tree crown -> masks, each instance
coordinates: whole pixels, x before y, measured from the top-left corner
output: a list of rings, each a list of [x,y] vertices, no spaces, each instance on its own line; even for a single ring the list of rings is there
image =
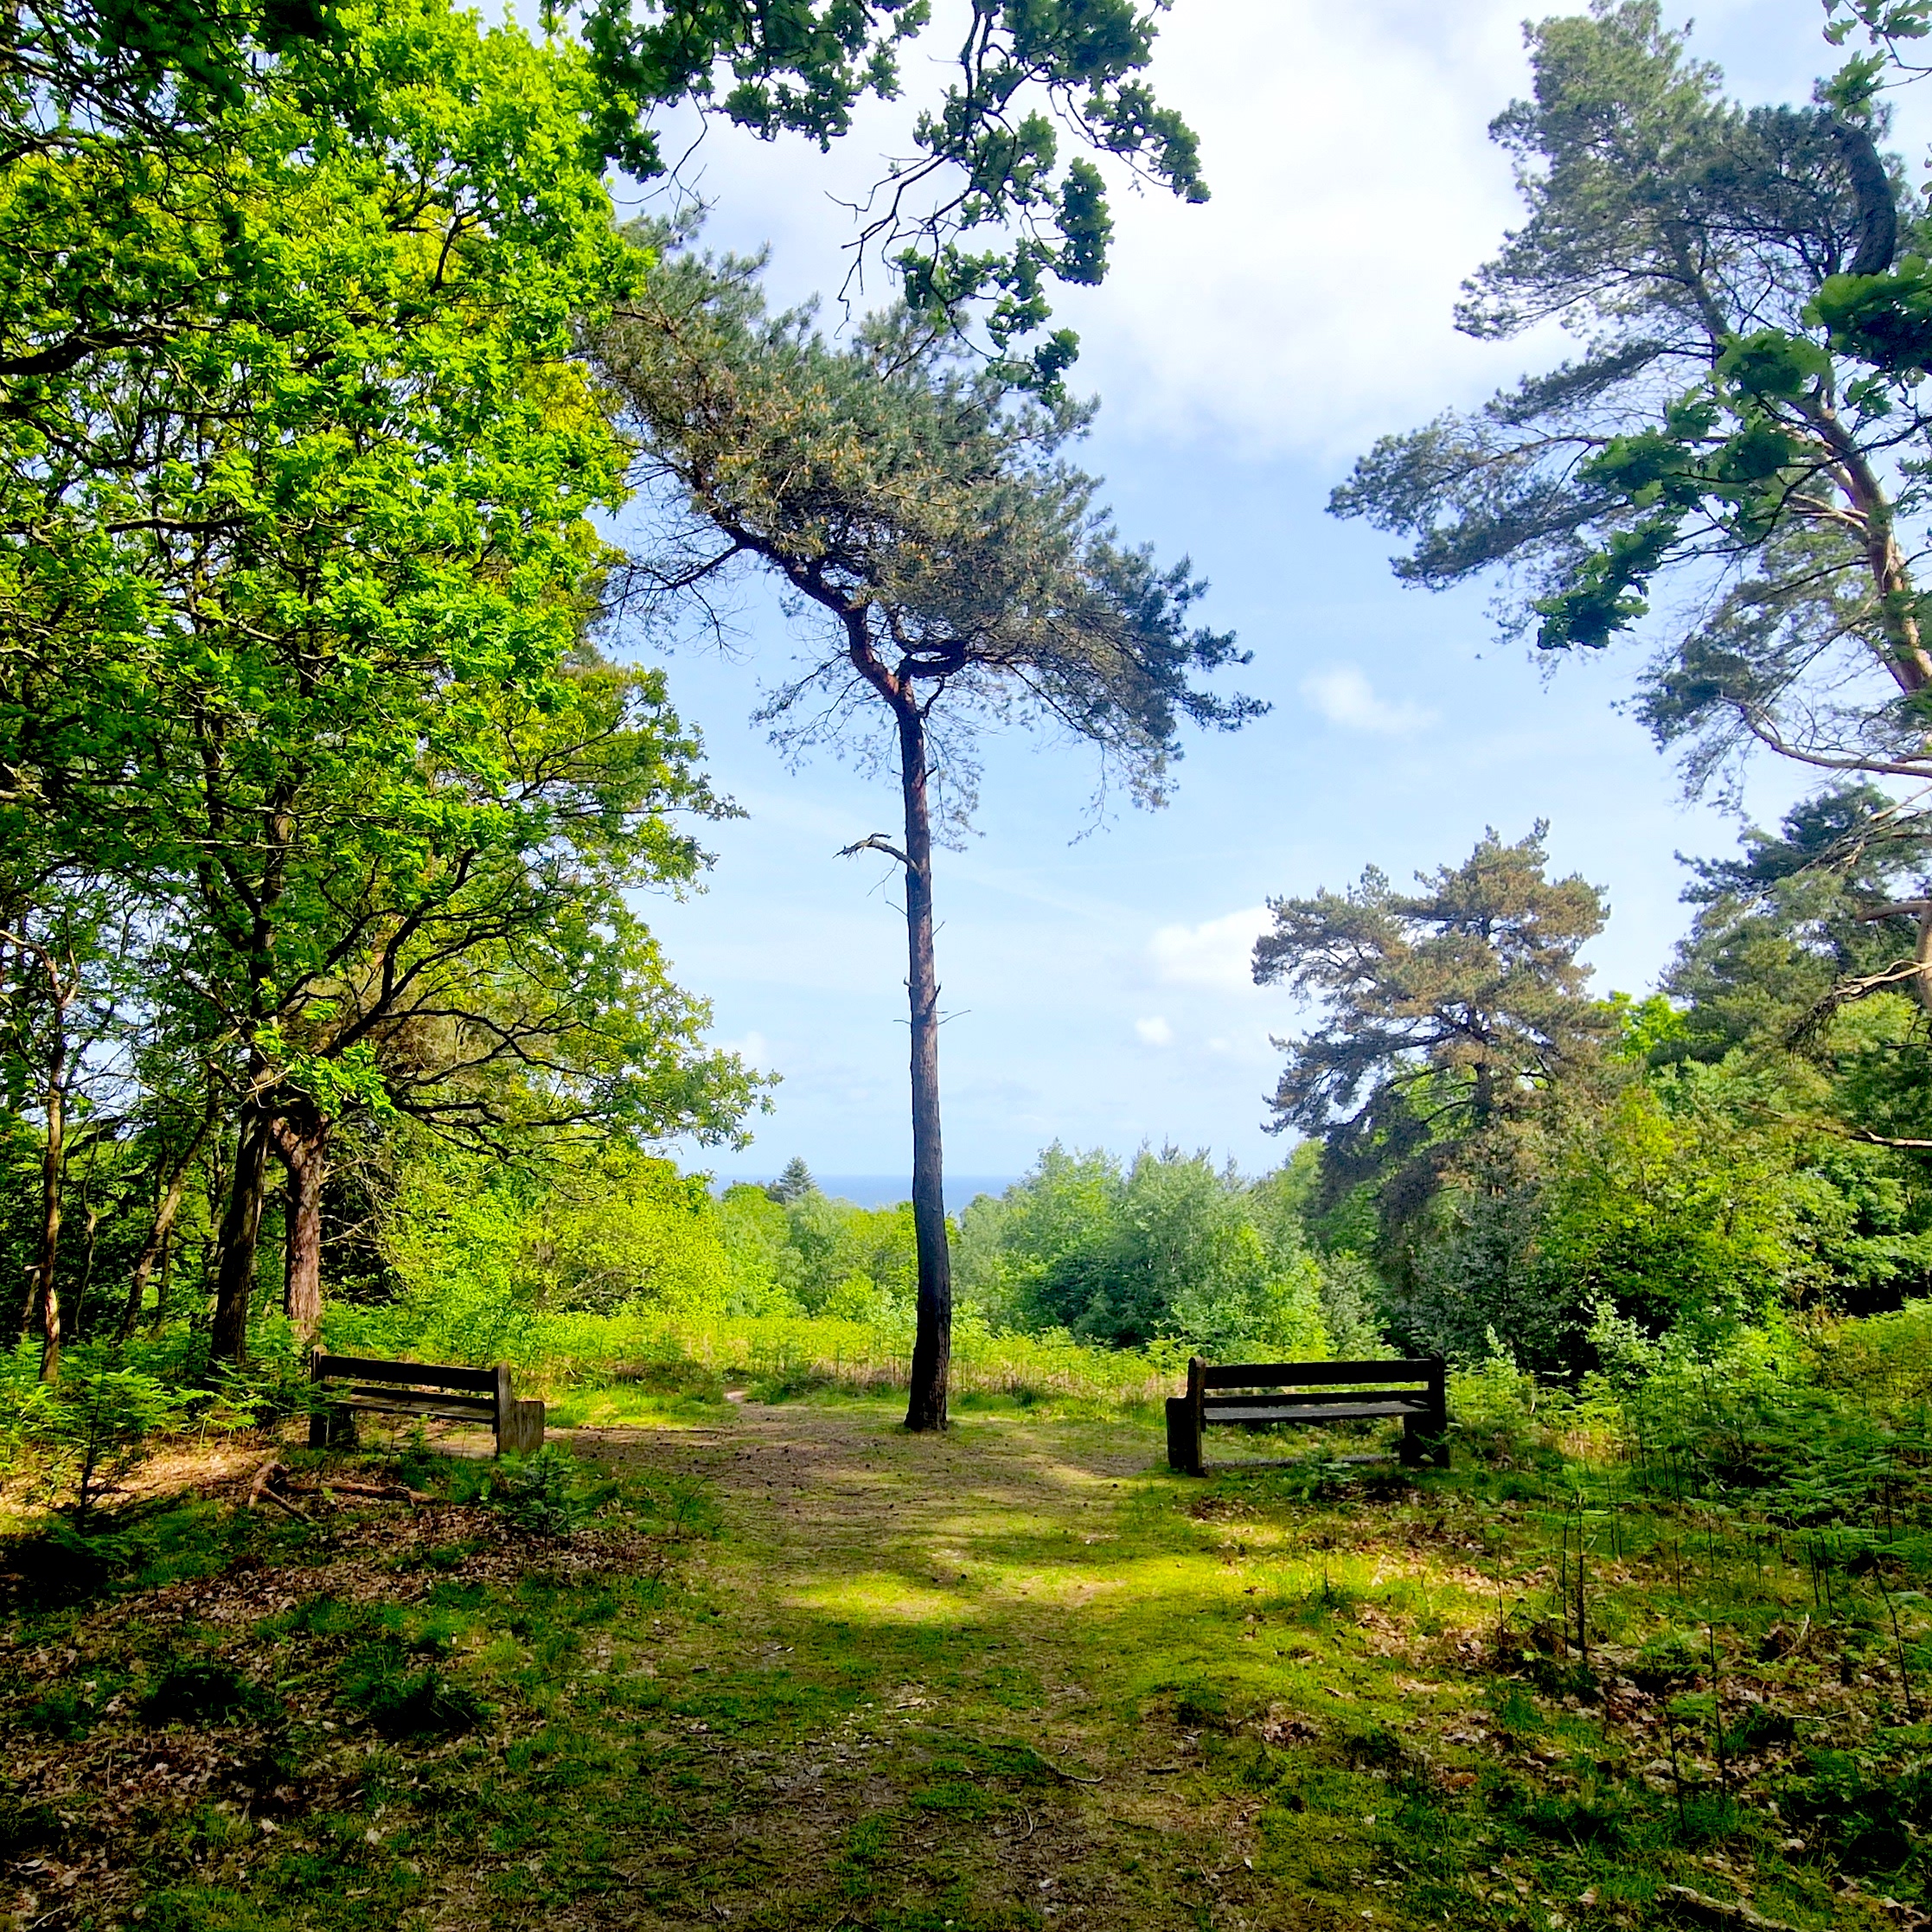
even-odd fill
[[[1097,483],[1063,458],[1086,412],[1019,397],[996,371],[963,361],[950,340],[903,310],[876,318],[847,347],[828,344],[803,315],[768,316],[750,265],[681,259],[654,278],[598,341],[597,354],[643,451],[645,486],[667,513],[655,556],[637,567],[632,582],[647,605],[701,588],[743,560],[761,561],[828,622],[825,649],[771,694],[766,714],[796,742],[840,736],[877,696],[915,707],[939,730],[958,806],[970,805],[971,744],[981,728],[1009,720],[1042,721],[1096,747],[1140,799],[1159,802],[1183,720],[1231,729],[1261,708],[1249,699],[1220,697],[1197,679],[1243,659],[1230,637],[1191,624],[1190,610],[1204,590],[1185,560],[1163,571],[1148,549],[1124,547],[1094,501]]]

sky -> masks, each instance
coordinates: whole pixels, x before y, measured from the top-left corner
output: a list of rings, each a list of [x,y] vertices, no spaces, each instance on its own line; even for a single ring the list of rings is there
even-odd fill
[[[1385,537],[1325,515],[1327,493],[1374,438],[1476,400],[1556,354],[1549,342],[1472,343],[1450,325],[1457,284],[1493,251],[1518,204],[1486,125],[1526,83],[1519,1],[1178,0],[1163,21],[1151,79],[1198,131],[1212,201],[1192,208],[1151,193],[1117,195],[1110,273],[1100,289],[1061,294],[1056,310],[1083,338],[1075,384],[1101,404],[1079,461],[1103,477],[1123,536],[1192,561],[1212,585],[1204,619],[1238,632],[1253,662],[1220,684],[1266,699],[1270,713],[1236,735],[1192,735],[1166,810],[1091,812],[1095,771],[1079,751],[1016,734],[990,745],[974,836],[936,863],[946,1165],[958,1174],[1017,1175],[1043,1145],[1204,1148],[1257,1172],[1288,1151],[1264,1129],[1283,1036],[1307,1021],[1282,990],[1251,986],[1247,957],[1270,898],[1346,887],[1372,864],[1397,880],[1464,859],[1488,826],[1515,840],[1546,819],[1552,869],[1603,887],[1612,917],[1587,953],[1599,992],[1652,988],[1687,922],[1678,855],[1728,852],[1737,822],[1682,797],[1675,771],[1620,706],[1644,654],[1641,645],[1553,666],[1495,638],[1481,588],[1432,596],[1392,580]],[[781,1078],[750,1150],[677,1149],[723,1178],[769,1176],[797,1154],[821,1174],[909,1173],[903,918],[890,862],[838,849],[896,824],[896,784],[819,753],[794,769],[749,717],[797,649],[770,592],[749,582],[738,593],[732,651],[678,644],[666,659],[674,704],[703,733],[713,777],[745,815],[707,834],[716,862],[700,896],[644,906],[683,984],[713,1001],[715,1039]],[[893,149],[904,108],[873,106],[834,154],[706,129],[681,177],[711,206],[707,246],[770,251],[769,286],[779,304],[838,292],[853,200]],[[1701,10],[1692,40],[1743,100],[1801,99],[1830,65],[1815,0],[1725,0]],[[1752,816],[1773,821],[1798,790],[1787,771],[1763,770],[1746,794]],[[1923,130],[1905,120],[1898,144],[1922,154]]]

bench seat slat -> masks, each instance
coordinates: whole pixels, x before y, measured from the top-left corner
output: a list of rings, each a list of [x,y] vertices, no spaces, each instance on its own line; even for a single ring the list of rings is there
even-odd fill
[[[477,1422],[493,1426],[496,1419],[494,1402],[431,1393],[381,1390],[328,1391],[328,1403],[334,1407],[388,1411]]]
[[[406,1385],[419,1384],[438,1388],[494,1394],[497,1372],[493,1369],[319,1354],[315,1360],[312,1372],[315,1379],[347,1379],[365,1382]]]
[[[1430,1412],[1422,1405],[1406,1403],[1367,1401],[1363,1403],[1312,1408],[1281,1404],[1257,1404],[1207,1411],[1203,1419],[1206,1424],[1268,1423],[1324,1423],[1335,1421],[1425,1417]]]

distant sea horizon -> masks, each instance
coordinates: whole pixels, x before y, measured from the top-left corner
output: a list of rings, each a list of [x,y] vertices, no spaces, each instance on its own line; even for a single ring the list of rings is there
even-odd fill
[[[867,1208],[888,1206],[911,1200],[910,1179],[903,1175],[814,1174],[814,1180],[822,1194]],[[1020,1177],[1017,1175],[948,1174],[944,1182],[947,1211],[956,1213],[980,1193],[1001,1194]],[[719,1178],[718,1191],[742,1182],[765,1187],[779,1177],[775,1174],[765,1175],[738,1175]]]

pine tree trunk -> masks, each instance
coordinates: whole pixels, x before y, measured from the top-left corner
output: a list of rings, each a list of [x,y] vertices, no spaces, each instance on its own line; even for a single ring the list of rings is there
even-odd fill
[[[303,1345],[311,1344],[319,1327],[321,1309],[322,1197],[327,1174],[328,1121],[311,1118],[299,1123],[284,1119],[274,1123],[273,1147],[287,1174],[285,1216],[286,1221],[284,1312]]]
[[[918,1263],[917,1322],[906,1426],[916,1432],[947,1427],[952,1309],[951,1282],[944,1207],[938,1068],[938,1019],[932,923],[931,853],[924,721],[910,693],[895,708],[900,742],[905,839],[912,1136],[912,1200]]]
[[[210,1343],[212,1363],[240,1362],[246,1358],[250,1302],[254,1280],[261,1219],[266,1195],[270,1124],[253,1099],[244,1104],[239,1124],[234,1168],[218,1241],[214,1309]]]

